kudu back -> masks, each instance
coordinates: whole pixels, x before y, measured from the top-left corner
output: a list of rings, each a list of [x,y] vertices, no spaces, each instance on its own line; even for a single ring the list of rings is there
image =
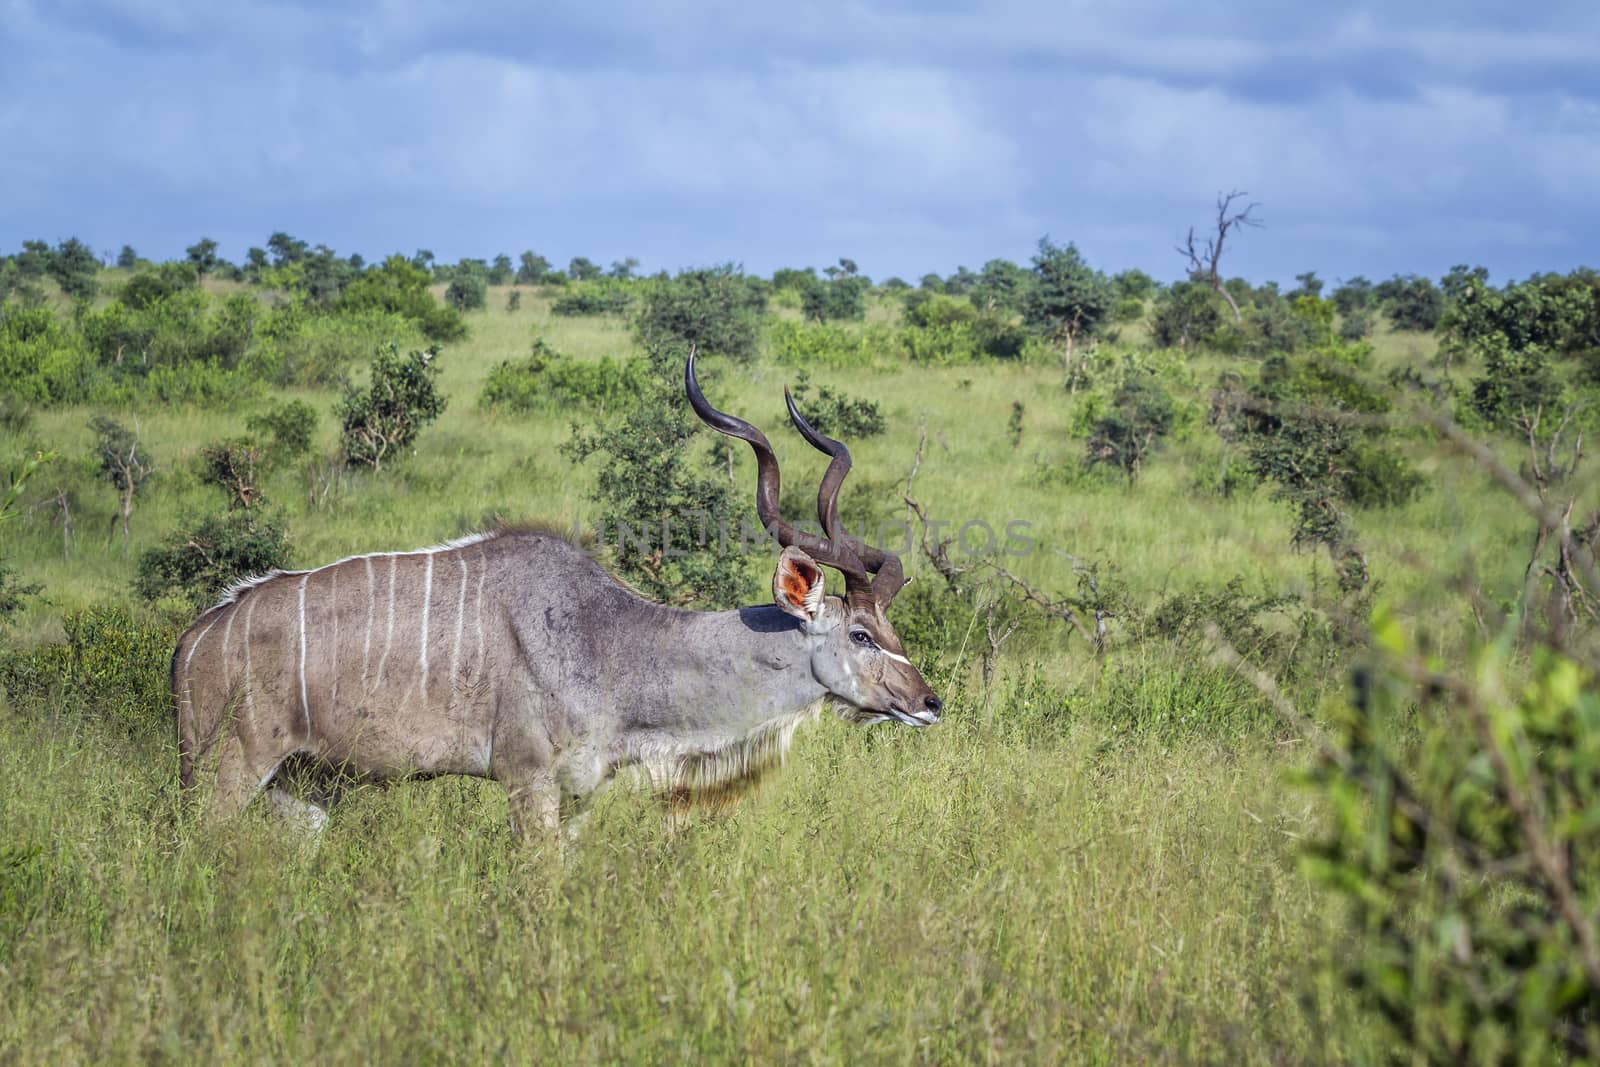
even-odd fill
[[[797,530],[778,513],[779,469],[766,437],[749,423],[713,409],[700,391],[691,351],[684,383],[696,415],[720,432],[749,442],[758,460],[757,512],[783,548],[773,576],[773,604],[716,612],[682,611],[639,598],[566,538],[537,529],[505,529],[418,551],[362,554],[310,571],[273,573],[238,584],[179,639],[172,665],[183,786],[203,792],[210,817],[232,816],[266,787],[278,812],[320,828],[327,794],[296,795],[276,780],[288,761],[358,779],[463,774],[494,778],[508,789],[513,828],[555,827],[624,766],[641,765],[655,790],[678,799],[727,794],[782,762],[796,727],[830,703],[846,721],[926,726],[939,720],[942,703],[909,660],[885,613],[905,578],[897,556],[845,539],[837,499],[851,460],[846,447],[809,427],[786,393],[791,420],[808,442],[831,457],[817,496],[822,535]],[[844,595],[827,594],[822,566],[840,571]]]

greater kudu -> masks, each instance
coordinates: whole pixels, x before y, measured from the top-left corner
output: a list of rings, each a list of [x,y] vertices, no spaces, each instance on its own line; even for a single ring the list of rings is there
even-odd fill
[[[837,499],[851,462],[846,446],[813,430],[786,395],[790,417],[807,441],[831,457],[817,496],[822,536],[795,529],[779,513],[779,469],[770,444],[758,428],[710,407],[698,386],[692,352],[684,370],[688,399],[702,421],[751,445],[758,463],[757,511],[783,548],[773,579],[774,604],[717,612],[678,611],[637,597],[565,538],[536,530],[508,529],[418,551],[363,554],[311,571],[277,572],[240,583],[181,636],[172,665],[183,786],[207,781],[211,816],[238,813],[291,759],[363,778],[464,774],[494,778],[508,788],[513,828],[558,825],[621,767],[641,764],[655,789],[680,799],[732,790],[782,762],[796,727],[830,700],[846,721],[924,726],[939,721],[942,704],[907,657],[884,612],[905,579],[897,556],[845,539]],[[278,811],[322,826],[324,808],[277,786],[271,796]],[[843,573],[844,596],[824,595],[823,564]]]

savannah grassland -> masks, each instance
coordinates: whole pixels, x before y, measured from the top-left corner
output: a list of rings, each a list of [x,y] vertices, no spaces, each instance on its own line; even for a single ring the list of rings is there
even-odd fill
[[[0,826],[14,860],[0,889],[0,1061],[645,1062],[1365,1062],[1381,1057],[1383,1038],[1342,989],[1337,967],[1353,944],[1336,905],[1298,864],[1324,813],[1295,777],[1311,756],[1247,683],[1212,662],[1202,640],[1137,639],[1115,618],[1104,658],[1062,627],[1028,627],[1006,644],[989,693],[978,678],[984,625],[977,615],[911,623],[911,589],[896,606],[903,633],[939,631],[949,639],[911,650],[949,706],[933,730],[853,730],[828,719],[802,733],[786,768],[728,813],[704,813],[669,831],[652,801],[626,787],[605,793],[576,845],[513,843],[498,785],[448,779],[354,791],[336,810],[319,849],[304,847],[257,809],[233,826],[203,829],[181,815],[171,724],[120,719],[65,705],[42,717],[0,707]],[[1077,473],[1084,447],[1059,365],[885,366],[864,372],[814,371],[813,380],[881,403],[889,431],[853,445],[855,475],[895,518],[923,425],[928,439],[914,493],[936,519],[1029,522],[1038,550],[1010,563],[1022,578],[1057,593],[1077,589],[1065,552],[1098,563],[1135,606],[1242,577],[1248,590],[1332,597],[1328,558],[1289,549],[1290,510],[1263,487],[1225,497],[1210,486],[1222,450],[1202,411],[1221,363],[1203,356],[1186,366],[1189,423],[1134,481]],[[634,344],[625,320],[553,318],[540,295],[508,314],[505,290],[492,290],[467,339],[441,356],[448,410],[394,469],[356,477],[320,507],[309,504],[302,470],[277,473],[268,490],[288,518],[301,567],[355,553],[429,545],[501,518],[587,521],[593,473],[560,454],[574,417],[485,415],[475,401],[491,367],[526,352],[534,335],[577,357],[625,354]],[[1471,619],[1447,582],[1470,557],[1489,589],[1515,590],[1530,530],[1472,466],[1424,440],[1401,438],[1429,485],[1413,504],[1354,516],[1381,598],[1447,653]],[[106,535],[112,492],[85,501],[70,559],[45,513],[7,530],[6,557],[45,592],[13,624],[11,642],[59,641],[64,612],[110,597],[132,602],[133,558],[214,497],[187,472],[200,445],[240,430],[240,413],[150,408],[136,413],[142,437],[164,472],[134,512],[132,554]],[[769,430],[790,485],[814,486],[823,462],[782,421],[781,385],[794,373],[766,358],[749,368],[713,367],[708,394]],[[39,411],[31,435],[67,455],[88,452],[90,409]],[[1343,693],[1343,667],[1299,676],[1294,697],[1311,714]],[[1427,359],[1431,338],[1379,334],[1376,371]],[[332,392],[314,392],[323,452],[333,448]],[[753,512],[754,464],[741,452],[735,474]],[[751,561],[750,597],[761,597],[771,558]],[[15,460],[25,442],[0,435],[0,459]],[[940,581],[923,560],[906,557],[919,583]],[[1025,406],[1020,443],[1007,426],[1016,401]],[[1122,349],[1138,348],[1138,326],[1123,328]]]

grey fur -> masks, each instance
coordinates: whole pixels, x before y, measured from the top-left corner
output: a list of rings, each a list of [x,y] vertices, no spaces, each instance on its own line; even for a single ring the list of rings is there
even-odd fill
[[[182,635],[174,654],[171,685],[177,702],[182,782],[187,789],[206,782],[211,816],[233,815],[274,779],[290,757],[373,780],[408,775],[466,774],[494,778],[508,788],[514,827],[556,826],[622,767],[640,766],[658,791],[678,795],[725,789],[781,763],[797,725],[832,701],[847,721],[937,722],[940,703],[909,662],[881,612],[820,595],[821,569],[802,551],[790,547],[778,563],[776,604],[719,612],[681,611],[642,600],[565,539],[537,531],[505,531],[416,552],[353,557],[313,571],[275,573],[240,584]],[[301,811],[301,821],[317,824],[316,813]],[[810,591],[799,603],[784,592]]]

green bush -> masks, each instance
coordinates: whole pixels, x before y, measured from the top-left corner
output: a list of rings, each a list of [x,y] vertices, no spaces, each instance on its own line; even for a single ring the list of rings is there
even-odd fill
[[[134,586],[136,592],[147,601],[175,598],[198,608],[215,602],[229,586],[238,580],[288,567],[293,552],[285,529],[261,508],[249,508],[204,516],[191,527],[174,531],[159,546],[146,550],[139,559]]]
[[[718,550],[715,524],[723,522],[735,537],[741,526],[732,487],[721,464],[709,463],[690,451],[695,435],[704,429],[689,409],[683,386],[683,354],[677,344],[648,349],[645,389],[635,401],[616,409],[591,427],[578,431],[561,449],[575,463],[596,458],[599,467],[591,499],[618,572],[652,599],[668,604],[726,607],[739,603],[748,592],[740,555]],[[704,516],[712,536],[700,540],[693,516]],[[634,538],[620,536],[624,524],[634,532]],[[662,543],[670,530],[671,545]]]
[[[1024,319],[1028,325],[1052,337],[1064,333],[1079,337],[1094,336],[1109,317],[1115,298],[1114,288],[1105,275],[1089,266],[1075,246],[1070,243],[1063,247],[1053,243],[1047,238],[1041,238],[1033,263],[1034,284],[1028,288],[1024,309]]]
[[[552,314],[570,317],[608,315],[618,315],[627,313],[634,303],[634,295],[627,283],[606,279],[597,279],[572,286],[551,305]]]
[[[885,355],[899,346],[892,331],[884,325],[848,326],[836,323],[778,319],[771,322],[768,335],[770,349],[779,364],[794,367],[824,367],[851,369],[872,367],[882,362]]]
[[[1469,403],[1474,412],[1489,426],[1504,430],[1518,428],[1523,417],[1531,418],[1559,406],[1565,390],[1552,370],[1547,354],[1537,346],[1514,350],[1503,334],[1497,333],[1478,342],[1477,347],[1485,362],[1483,374],[1473,380]]]
[[[483,309],[486,305],[488,281],[485,277],[476,273],[463,275],[459,274],[450,282],[445,295],[446,303],[459,312]]]
[[[866,294],[871,285],[867,280],[853,275],[846,275],[826,280],[811,278],[801,288],[801,308],[805,319],[818,322],[859,321],[865,317]]]
[[[821,433],[835,438],[856,439],[874,436],[885,431],[885,422],[877,403],[869,400],[853,398],[823,386],[813,387],[807,372],[801,372],[797,377],[792,393],[795,404],[810,424]]]
[[[69,612],[63,620],[67,641],[23,651],[0,651],[0,686],[15,709],[28,714],[68,714],[108,719],[139,730],[170,732],[173,712],[169,686],[169,669],[179,630],[174,626],[149,620],[116,604]]]
[[[434,421],[444,409],[447,401],[438,391],[435,382],[439,369],[435,362],[439,350],[431,348],[401,356],[397,344],[381,347],[373,363],[366,391],[350,386],[334,410],[341,423],[341,441],[347,458],[353,463],[378,469],[414,442],[422,428]]]
[[[274,462],[283,462],[299,458],[311,450],[317,428],[320,420],[316,410],[308,403],[298,400],[289,400],[247,418],[246,426],[253,433],[270,440]]]
[[[62,326],[48,307],[27,308],[12,304],[0,305],[0,393],[24,401],[50,405],[86,402],[98,387],[99,377],[92,354]]]
[[[1125,377],[1113,395],[1109,407],[1095,422],[1087,444],[1086,458],[1090,465],[1109,464],[1123,471],[1130,480],[1135,479],[1148,458],[1173,430],[1177,417],[1177,407],[1172,397],[1152,374],[1132,374]]]
[[[1594,917],[1600,909],[1600,690],[1592,671],[1539,639],[1529,662],[1517,652],[1512,632],[1481,645],[1460,672],[1451,672],[1407,638],[1396,618],[1380,612],[1373,621],[1378,661],[1357,673],[1351,701],[1337,711],[1337,733],[1324,743],[1314,783],[1331,810],[1322,837],[1307,849],[1306,864],[1348,915],[1347,985],[1392,1034],[1397,1062],[1452,1064],[1594,1062],[1600,1055],[1600,968]]]
[[[758,279],[740,274],[731,264],[720,268],[684,271],[670,281],[656,283],[647,291],[636,326],[638,337],[646,347],[668,345],[695,346],[701,354],[726,357],[745,364],[758,355],[762,315],[766,307],[766,284]]]
[[[592,362],[583,362],[554,351],[542,340],[536,340],[531,354],[519,360],[502,361],[490,373],[479,396],[479,407],[521,413],[550,408],[586,407],[604,413],[631,401],[644,390],[645,363],[638,359],[616,360],[608,356]]]
[[[466,326],[457,309],[437,302],[429,289],[431,278],[427,271],[398,255],[392,255],[380,266],[370,268],[351,280],[340,296],[336,306],[339,311],[378,311],[399,315],[413,322],[427,340],[438,342],[458,340],[466,336]]]
[[[979,310],[970,301],[917,291],[914,299],[908,292],[904,324],[898,336],[900,345],[912,362],[939,365],[951,365],[976,361],[984,358],[1013,359],[1020,357],[1028,339],[1026,332],[1003,312],[994,310]]]
[[[198,458],[198,474],[202,482],[220,489],[225,495],[229,509],[250,508],[260,504],[264,498],[259,479],[268,466],[266,450],[259,442],[249,438],[234,438],[202,446]]]
[[[1152,338],[1158,346],[1184,349],[1209,346],[1223,323],[1222,300],[1210,287],[1198,282],[1186,281],[1170,286],[1158,301],[1151,322]]]

